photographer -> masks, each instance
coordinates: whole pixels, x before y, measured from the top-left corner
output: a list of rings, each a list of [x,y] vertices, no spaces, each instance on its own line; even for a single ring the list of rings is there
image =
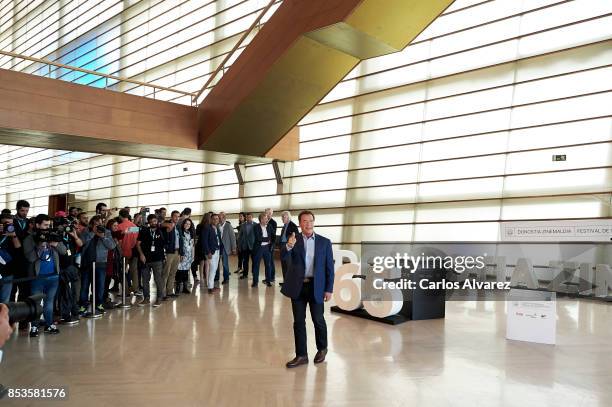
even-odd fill
[[[60,267],[59,256],[67,253],[65,245],[60,240],[58,235],[49,231],[50,219],[47,215],[39,214],[35,219],[35,224],[33,232],[24,239],[23,244],[24,253],[27,260],[30,264],[30,274],[37,278],[31,283],[31,293],[36,294],[41,293],[45,295],[43,302],[43,311],[46,327],[44,330],[45,333],[55,334],[60,333],[53,321],[53,306],[58,286]],[[39,325],[39,321],[33,321],[30,331],[30,337],[37,337],[39,334],[38,329]]]
[[[16,205],[16,211],[17,213],[13,220],[13,223],[15,227],[15,232],[21,244],[21,249],[16,250],[16,256],[12,259],[14,274],[14,279],[25,279],[27,276],[28,265],[23,252],[23,242],[29,233],[30,227],[30,221],[27,216],[28,216],[30,205],[26,200],[19,200]],[[24,281],[13,285],[10,297],[12,299],[16,299],[19,301],[24,301],[30,294],[30,281]],[[27,323],[20,323],[20,329],[27,329],[28,325]]]
[[[96,205],[95,209],[95,213],[96,215],[101,217],[103,222],[105,222],[111,218],[112,218],[111,214],[118,209],[116,208],[109,209],[105,203],[100,202]]]
[[[60,312],[62,324],[72,325],[78,323],[79,319],[78,313],[79,309],[76,301],[79,291],[78,292],[79,273],[76,264],[76,254],[83,244],[76,231],[74,221],[70,221],[70,217],[66,218],[64,212],[58,212],[54,221],[54,226],[63,244],[67,247],[66,255],[60,255],[60,278],[58,296],[58,308]]]
[[[126,208],[119,210],[119,216],[121,219],[118,229],[121,233],[120,242],[122,254],[126,259],[126,263],[128,267],[129,273],[127,276],[131,283],[129,287],[126,291],[129,295],[130,292],[137,293],[139,286],[138,282],[139,278],[138,267],[138,254],[135,248],[139,231],[139,227],[134,224],[130,219],[130,215],[128,210]]]
[[[80,305],[79,314],[84,315],[89,304],[88,300],[90,288],[90,284],[95,277],[95,293],[93,293],[97,309],[91,311],[94,313],[104,313],[103,299],[106,269],[108,250],[114,249],[115,243],[111,236],[111,232],[104,227],[102,218],[96,214],[90,220],[88,229],[84,230],[80,237],[83,243],[81,259],[82,281],[80,295]],[[93,263],[95,263],[95,275],[93,275]]]
[[[70,207],[69,210],[67,219],[69,223],[75,223],[78,221],[79,209],[80,208],[74,207]]]
[[[78,235],[80,235],[87,229],[89,225],[89,221],[88,216],[86,212],[80,212],[77,217],[77,222],[75,226]]]
[[[12,288],[12,283],[15,270],[15,260],[19,254],[21,247],[21,243],[16,235],[12,215],[4,213],[0,217],[0,303],[5,303],[9,301]]]
[[[107,255],[107,260],[104,295],[104,306],[106,310],[114,307],[109,293],[112,292],[118,293],[119,291],[118,286],[121,279],[119,277],[123,270],[122,258],[123,259],[119,238],[120,240],[122,238],[122,234],[118,228],[119,224],[116,219],[111,219],[106,224],[106,229],[110,231],[115,245],[113,249],[108,250]],[[110,286],[112,281],[114,281],[112,289]]]

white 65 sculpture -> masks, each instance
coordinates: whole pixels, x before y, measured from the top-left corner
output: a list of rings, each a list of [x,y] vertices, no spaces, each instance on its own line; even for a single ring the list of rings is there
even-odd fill
[[[362,301],[362,288],[363,280],[360,278],[353,278],[354,275],[361,275],[361,265],[356,254],[349,250],[337,249],[333,251],[335,275],[333,299],[336,305],[343,310],[348,311],[354,311],[364,307],[367,313],[375,317],[382,318],[397,314],[402,308],[403,304],[403,296],[401,290],[377,290],[375,293],[368,296],[368,300]],[[373,278],[395,278],[399,277],[399,270],[393,270],[385,274],[380,274],[368,273],[367,279],[371,276],[376,276]],[[343,264],[344,257],[348,259],[350,263]]]

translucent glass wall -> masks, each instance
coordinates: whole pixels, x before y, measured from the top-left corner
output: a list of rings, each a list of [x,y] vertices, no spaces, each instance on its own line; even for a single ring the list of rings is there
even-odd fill
[[[361,62],[300,124],[300,161],[284,165],[284,193],[278,194],[271,165],[248,166],[243,198],[232,167],[0,146],[0,163],[5,191],[0,196],[11,208],[20,197],[33,201],[36,211],[45,211],[49,194],[69,192],[88,210],[101,200],[113,206],[165,206],[171,210],[191,206],[195,212],[226,210],[234,219],[240,210],[258,211],[268,206],[295,211],[306,208],[316,210],[318,230],[346,248],[365,240],[497,240],[500,221],[527,219],[584,219],[611,216],[612,177],[612,2],[605,0],[510,0],[478,1],[458,0],[402,52]],[[232,46],[231,38],[251,23],[245,16],[267,3],[254,1],[187,2],[178,8],[155,8],[171,2],[119,2],[124,8],[66,44],[86,44],[92,37],[101,43],[108,29],[137,14],[118,28],[106,52],[84,48],[106,62],[88,62],[89,69],[107,69],[118,74],[191,91],[199,90],[221,55]],[[59,51],[42,43],[26,47],[2,30],[0,44],[4,48],[38,56],[60,55]],[[187,23],[173,24],[198,3],[202,3],[201,19],[212,16],[191,32]],[[76,48],[65,62],[83,57]],[[566,154],[567,161],[552,161],[554,154]],[[146,34],[160,25],[165,35]],[[8,2],[4,1],[0,13],[4,16]],[[6,17],[1,18],[2,29],[6,31]],[[25,71],[37,68],[23,64]],[[143,37],[132,42],[130,35]],[[173,43],[171,52],[162,51]],[[139,31],[129,31],[139,23]]]

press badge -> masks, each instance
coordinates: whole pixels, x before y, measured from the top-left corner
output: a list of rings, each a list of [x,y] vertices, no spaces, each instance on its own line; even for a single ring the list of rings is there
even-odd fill
[[[155,252],[155,247],[153,244],[151,247],[151,252]]]
[[[71,250],[69,249],[67,249],[67,253],[66,251],[67,256],[71,256]]]

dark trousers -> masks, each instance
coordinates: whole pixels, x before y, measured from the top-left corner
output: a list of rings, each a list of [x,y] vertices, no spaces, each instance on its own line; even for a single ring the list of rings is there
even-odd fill
[[[93,288],[93,278],[95,278],[95,293],[91,292],[95,297],[96,307],[104,303],[104,297],[103,299],[105,285],[106,273],[106,263],[96,262],[95,277],[91,266],[82,269],[80,293],[80,299],[79,301],[81,306],[86,307],[89,303],[89,297],[90,287]]]
[[[19,301],[21,302],[31,295],[31,281],[23,281],[19,283],[13,284],[10,295],[10,301]],[[23,256],[23,253],[19,253],[13,261],[14,273],[14,279],[21,279],[29,277],[28,272],[28,264]]]
[[[187,270],[177,270],[177,273],[175,279],[176,283],[179,284],[183,283],[186,284],[189,282],[189,278],[188,276],[189,271]]]
[[[163,291],[165,287],[162,280],[163,261],[159,261],[149,262],[145,264],[145,267],[143,271],[143,296],[146,300],[150,298],[150,279],[152,273],[155,282],[156,288],[156,299],[161,301],[163,295]]]
[[[59,290],[56,296],[58,299],[58,308],[63,319],[68,319],[71,317],[78,317],[78,312],[79,308],[77,302],[81,292],[77,290],[78,281],[70,281],[70,278],[67,274],[67,270],[60,270]],[[76,269],[75,267],[75,272],[79,272]]]
[[[229,263],[229,259],[228,255],[226,251],[222,249],[220,254],[221,258],[221,262],[223,267],[223,281],[228,281],[230,277]]]
[[[12,287],[10,298],[22,302],[31,295],[31,281],[25,281],[15,284],[13,284]],[[19,277],[13,277],[16,279]]]
[[[192,263],[191,266],[191,270],[194,281],[199,280],[198,275],[198,270],[200,259],[199,257],[196,257]]]
[[[253,278],[253,284],[258,284],[259,274],[259,270],[261,259],[265,260],[264,261],[265,273],[265,279],[267,282],[271,281],[271,269],[270,264],[271,258],[271,254],[269,246],[260,246],[255,255],[253,259],[253,266],[252,270]]]
[[[274,282],[275,280],[275,268],[274,255],[274,251],[272,248],[271,254],[270,265],[271,273],[271,277],[269,281]]]
[[[281,261],[281,267],[283,279],[283,281],[285,280],[286,270],[287,268],[285,262]]]
[[[324,317],[324,305],[316,303],[314,299],[314,291],[313,282],[304,282],[300,295],[298,299],[292,299],[292,308],[294,321],[293,325],[296,356],[307,356],[307,340],[305,318],[306,320],[306,306],[309,305],[311,317],[314,325],[317,350],[322,350],[327,349],[327,329]]]
[[[110,301],[110,295],[109,295],[111,280],[112,282],[113,277],[109,275],[106,275],[105,277],[104,290],[103,296],[104,300],[104,304],[105,303]],[[117,284],[115,279],[115,286]]]
[[[254,254],[249,248],[241,250],[242,256],[242,265],[241,263],[242,269],[242,275],[246,277],[248,275],[249,263],[249,259],[250,257],[254,261],[255,254]]]
[[[243,250],[239,250],[237,251],[238,265],[238,269],[241,269],[243,264],[243,255],[244,251]]]

